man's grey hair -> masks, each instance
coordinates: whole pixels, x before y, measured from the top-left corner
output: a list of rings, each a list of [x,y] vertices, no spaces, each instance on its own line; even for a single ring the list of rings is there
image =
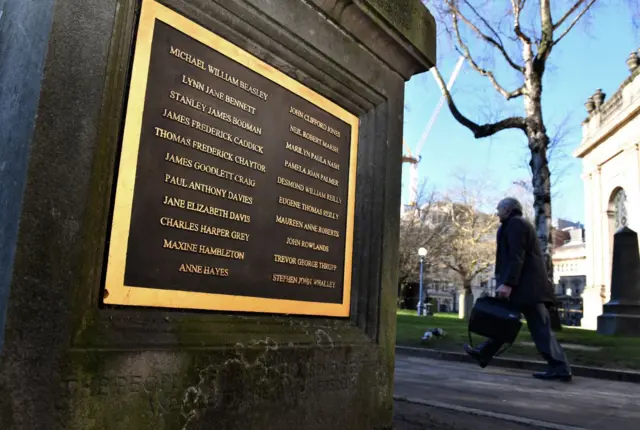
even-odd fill
[[[510,214],[511,213],[515,210],[517,210],[521,213],[523,213],[523,208],[520,202],[515,198],[511,197],[507,197],[507,198],[502,199],[498,205],[500,207],[504,209],[506,213]]]

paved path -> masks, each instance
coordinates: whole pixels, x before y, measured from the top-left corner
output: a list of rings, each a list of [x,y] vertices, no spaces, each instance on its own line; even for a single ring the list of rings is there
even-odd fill
[[[574,377],[573,383],[546,382],[533,379],[530,372],[490,367],[483,370],[476,365],[397,355],[396,359],[395,396],[402,398],[412,399],[414,407],[422,407],[426,410],[440,409],[452,412],[481,413],[489,417],[506,418],[515,417],[511,422],[512,428],[529,423],[538,428],[636,430],[640,428],[640,384],[635,384]],[[459,426],[455,428],[468,428]]]

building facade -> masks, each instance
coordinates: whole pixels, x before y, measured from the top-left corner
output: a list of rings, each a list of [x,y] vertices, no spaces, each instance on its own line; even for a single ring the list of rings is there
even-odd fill
[[[610,287],[613,234],[624,225],[636,231],[640,229],[640,59],[636,51],[626,60],[631,74],[607,101],[604,93],[599,89],[585,104],[589,117],[582,123],[583,135],[581,143],[573,155],[582,159],[583,169],[586,235],[586,287],[582,294],[584,310],[582,326],[591,329],[597,329],[597,317],[602,314],[603,304],[610,300]]]
[[[555,293],[559,303],[560,317],[563,324],[567,325],[578,326],[582,325],[583,309],[582,295],[587,285],[586,276],[587,270],[586,257],[585,230],[582,225],[575,223],[566,223],[559,220],[554,229],[554,246],[552,258],[554,269],[554,277]]]

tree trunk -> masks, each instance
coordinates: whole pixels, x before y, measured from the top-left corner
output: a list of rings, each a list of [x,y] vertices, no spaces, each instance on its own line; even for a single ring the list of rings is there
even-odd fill
[[[531,150],[531,158],[530,163],[532,174],[532,181],[534,198],[535,224],[536,229],[540,242],[549,280],[553,285],[553,271],[552,256],[553,244],[551,224],[552,215],[551,200],[550,171],[546,154],[546,144],[549,140],[546,134],[542,133],[540,137],[529,138],[529,142]]]
[[[540,242],[549,280],[553,284],[552,248],[553,244],[551,226],[552,209],[551,204],[551,175],[548,163],[547,152],[550,140],[543,120],[541,99],[542,91],[542,78],[545,66],[544,61],[531,60],[527,62],[525,75],[527,92],[524,98],[524,104],[526,115],[526,134],[528,138],[528,144],[531,156],[530,163],[534,201],[535,225]]]
[[[466,285],[461,292],[459,298],[459,319],[468,319],[470,316],[472,308],[473,308],[474,300],[473,294],[470,285]]]

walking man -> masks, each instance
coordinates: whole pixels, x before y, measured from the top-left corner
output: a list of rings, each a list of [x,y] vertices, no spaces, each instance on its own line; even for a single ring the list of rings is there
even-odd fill
[[[518,200],[511,198],[505,198],[497,205],[497,214],[501,222],[497,235],[497,246],[495,272],[497,286],[496,295],[506,298],[524,315],[533,340],[538,351],[547,362],[549,366],[547,371],[533,374],[536,379],[570,381],[572,376],[567,357],[551,329],[550,315],[545,304],[554,303],[554,296],[551,284],[548,278],[539,240],[533,226],[522,217],[522,207]],[[466,352],[478,362],[482,368],[486,367],[502,346],[500,342],[489,339],[476,348],[464,345]]]

